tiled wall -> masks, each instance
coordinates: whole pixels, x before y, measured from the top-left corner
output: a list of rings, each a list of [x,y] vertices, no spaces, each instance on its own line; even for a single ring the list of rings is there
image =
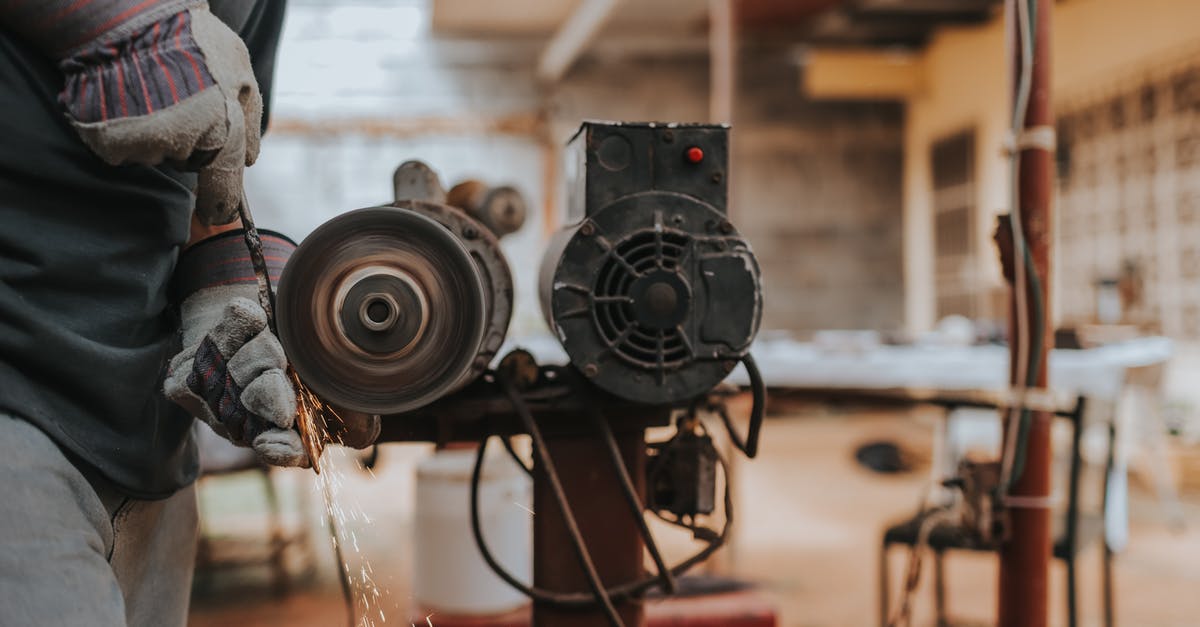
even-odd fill
[[[1096,297],[1096,280],[1121,276],[1123,268],[1134,267],[1142,285],[1140,302],[1127,309],[1127,321],[1144,324],[1179,339],[1200,339],[1200,61],[1184,61],[1148,74],[1113,82],[1114,88],[1063,101],[1059,106],[1059,171],[1057,280],[1060,320],[1068,322],[1093,319]]]

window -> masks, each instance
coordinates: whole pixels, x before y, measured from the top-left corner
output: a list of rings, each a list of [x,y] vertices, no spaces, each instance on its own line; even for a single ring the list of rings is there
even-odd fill
[[[975,223],[974,155],[975,143],[973,131],[953,135],[934,143],[932,150],[934,252],[936,307],[938,319],[954,314],[975,318],[980,314],[979,308],[980,288],[977,278]]]

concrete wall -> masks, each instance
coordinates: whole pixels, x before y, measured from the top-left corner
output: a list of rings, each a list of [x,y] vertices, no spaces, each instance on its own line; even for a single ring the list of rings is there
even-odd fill
[[[740,63],[740,90],[736,106],[734,195],[736,219],[752,241],[763,265],[768,299],[764,327],[794,329],[849,328],[894,329],[901,325],[903,296],[901,265],[901,132],[904,110],[899,104],[834,102],[815,103],[798,96],[800,76],[793,64],[784,63],[785,51],[749,50]]]
[[[560,84],[548,90],[538,86],[532,74],[541,41],[522,39],[484,41],[438,37],[430,30],[429,4],[423,0],[401,0],[385,6],[375,2],[297,3],[289,12],[280,53],[274,105],[274,128],[264,142],[262,157],[248,175],[248,192],[259,222],[302,237],[318,224],[346,210],[391,200],[390,172],[402,160],[417,157],[428,161],[450,181],[469,176],[514,184],[528,196],[532,210],[527,226],[504,244],[518,284],[514,334],[541,330],[534,280],[547,228],[562,210],[562,185],[546,184],[547,167],[582,119],[705,121],[708,116],[708,62],[705,53],[678,53],[668,58],[606,52],[582,59]],[[821,328],[893,328],[902,317],[900,210],[901,106],[803,102],[794,60],[787,50],[746,50],[740,64],[741,89],[736,104],[732,176],[733,220],[748,236],[763,260],[767,291],[765,327],[803,332]],[[546,128],[525,132],[489,128],[489,121],[506,116],[544,117]]]
[[[750,47],[743,49],[738,69],[739,88],[735,99],[731,175],[731,218],[752,244],[763,266],[766,295],[764,327],[803,333],[822,328],[896,328],[901,324],[903,296],[901,265],[901,144],[902,108],[899,104],[809,103],[800,94],[797,68],[788,50]],[[706,57],[670,60],[639,59],[585,60],[556,88],[551,100],[556,134],[565,137],[581,118],[698,121],[707,120],[708,64]]]

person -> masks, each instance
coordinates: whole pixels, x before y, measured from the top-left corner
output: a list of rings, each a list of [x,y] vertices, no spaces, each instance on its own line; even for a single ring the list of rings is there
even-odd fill
[[[282,348],[268,326],[237,220],[244,168],[255,161],[266,120],[274,61],[285,8],[280,0],[82,0],[7,0],[0,3],[0,351],[0,607],[0,624],[7,626],[184,626],[198,526],[193,482],[199,466],[191,429],[195,416],[235,443],[251,447],[266,464],[297,466],[309,465],[293,423],[297,407]],[[275,279],[295,244],[278,234],[263,233],[268,262]]]

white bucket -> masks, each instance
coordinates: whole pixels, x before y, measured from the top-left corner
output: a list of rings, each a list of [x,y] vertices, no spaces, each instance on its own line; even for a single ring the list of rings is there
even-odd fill
[[[473,538],[470,523],[470,481],[476,450],[444,450],[421,461],[417,467],[413,588],[414,599],[423,611],[463,615],[503,613],[516,609],[528,602],[527,598],[497,577],[483,560]],[[492,554],[513,575],[523,582],[531,581],[531,524],[532,488],[530,478],[493,442],[485,459],[479,489],[480,526]]]

